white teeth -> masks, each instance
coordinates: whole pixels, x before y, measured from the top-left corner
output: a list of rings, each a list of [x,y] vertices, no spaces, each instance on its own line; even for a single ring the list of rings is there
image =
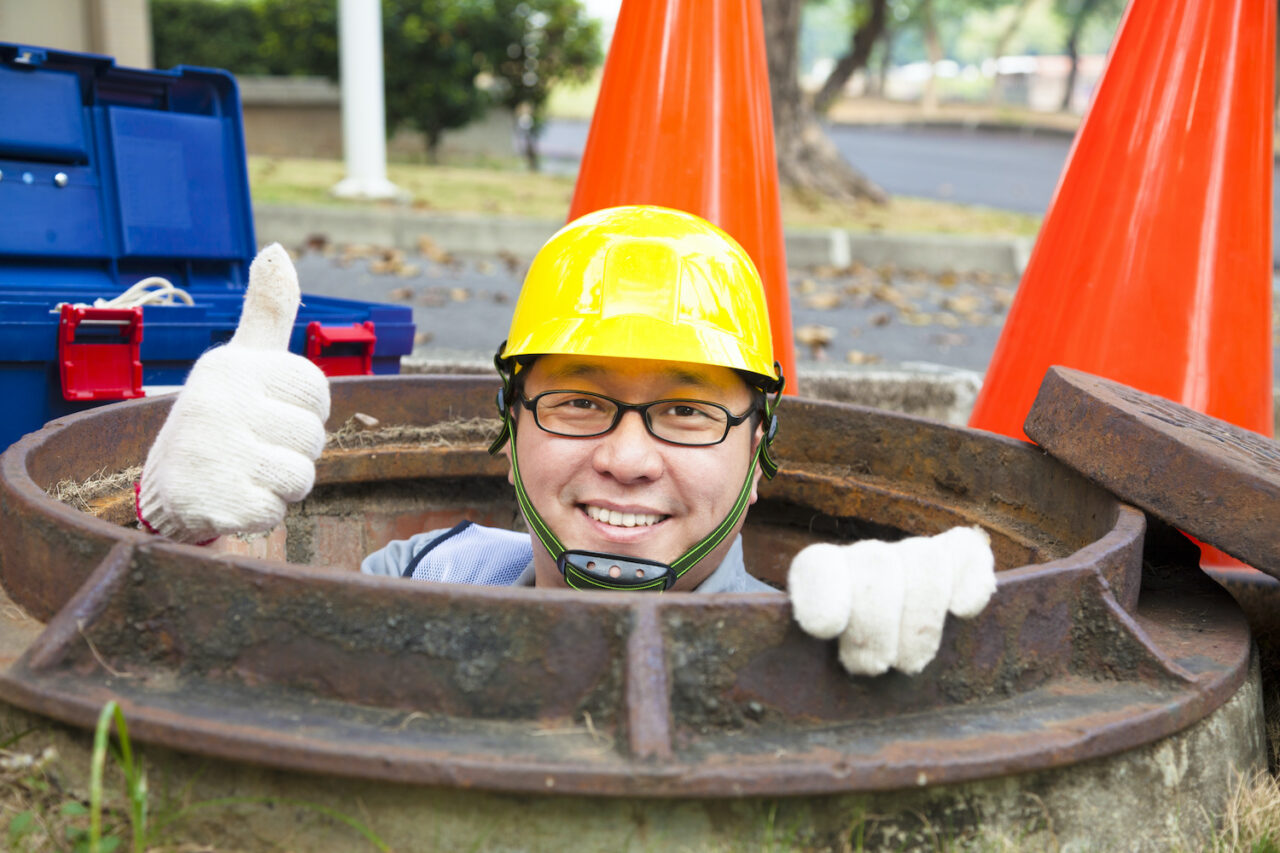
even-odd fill
[[[594,520],[614,526],[626,527],[645,526],[651,526],[662,520],[663,516],[655,514],[633,513],[623,513],[586,504],[585,511]]]

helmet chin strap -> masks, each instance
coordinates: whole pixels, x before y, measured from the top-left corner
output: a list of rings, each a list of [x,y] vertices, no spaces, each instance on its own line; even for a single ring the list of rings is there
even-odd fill
[[[504,384],[498,395],[498,404],[503,420],[502,432],[490,447],[490,454],[496,453],[508,439],[513,483],[520,508],[534,535],[555,561],[567,584],[570,588],[621,591],[663,591],[669,589],[688,571],[718,547],[734,529],[748,508],[757,466],[769,480],[777,473],[777,467],[768,450],[777,430],[776,406],[781,393],[781,380],[771,400],[766,397],[765,412],[766,429],[754,452],[744,482],[730,511],[720,524],[670,564],[645,559],[598,552],[566,549],[533,505],[523,484],[516,450],[515,425],[511,412],[512,387],[511,374],[499,358],[495,360]]]

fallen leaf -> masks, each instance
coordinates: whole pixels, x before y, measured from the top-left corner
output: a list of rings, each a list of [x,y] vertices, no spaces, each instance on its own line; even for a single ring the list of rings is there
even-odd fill
[[[810,308],[821,310],[830,310],[836,308],[841,304],[841,295],[836,292],[828,290],[822,290],[811,295],[805,300],[805,304]]]
[[[521,261],[514,253],[504,250],[499,250],[497,254],[499,258],[503,263],[509,273],[514,273],[521,267]]]
[[[882,361],[882,356],[857,350],[849,350],[846,354],[845,362],[855,365],[878,363]]]
[[[950,311],[960,314],[974,313],[981,305],[982,301],[979,297],[972,295],[955,295],[947,298],[942,301],[941,306],[944,310]]]
[[[808,324],[795,329],[795,338],[797,342],[809,347],[811,356],[815,360],[826,360],[825,348],[834,337],[837,330],[831,327],[815,324]]]

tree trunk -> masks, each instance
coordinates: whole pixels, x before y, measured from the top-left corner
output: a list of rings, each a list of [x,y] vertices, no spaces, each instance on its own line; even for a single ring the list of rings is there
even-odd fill
[[[887,82],[892,66],[894,37],[896,33],[896,28],[887,26],[881,37],[882,48],[879,60],[879,67],[875,82],[875,86],[872,94],[881,98],[885,97]]]
[[[540,154],[537,137],[532,134],[526,134],[522,141],[522,152],[527,166],[530,171],[535,173],[540,172]]]
[[[1024,20],[1027,12],[1034,0],[1020,0],[1009,23],[1001,33],[994,46],[992,55],[996,63],[1005,54],[1012,39]],[[988,97],[988,103],[993,105],[998,102],[1000,93],[999,86],[999,73],[998,64],[992,80],[992,85]]]
[[[938,112],[939,100],[937,92],[936,67],[944,57],[933,6],[933,0],[921,0],[919,9],[923,38],[930,67],[925,81],[922,99],[922,110],[927,116]]]
[[[1069,60],[1068,74],[1060,107],[1060,112],[1066,112],[1070,110],[1075,84],[1078,73],[1078,44],[1085,23],[1087,19],[1097,6],[1098,0],[1081,0],[1072,22],[1066,45],[1066,50]]]
[[[442,134],[441,130],[436,127],[424,133],[426,149],[427,162],[432,165],[439,165],[439,150]]]
[[[820,114],[825,114],[855,72],[866,67],[874,45],[884,30],[886,22],[887,0],[870,0],[870,12],[868,17],[851,35],[850,51],[840,58],[814,98],[814,111]]]
[[[763,20],[772,103],[775,143],[780,182],[802,192],[810,192],[844,201],[868,200],[882,204],[888,200],[886,193],[845,161],[818,122],[812,110],[801,94],[798,77],[798,40],[801,4],[795,0],[762,0]]]
[[[524,104],[517,104],[512,110],[512,118],[516,129],[518,148],[524,159],[529,171],[536,173],[540,171],[540,158],[539,141],[544,122],[537,117],[532,108]]]

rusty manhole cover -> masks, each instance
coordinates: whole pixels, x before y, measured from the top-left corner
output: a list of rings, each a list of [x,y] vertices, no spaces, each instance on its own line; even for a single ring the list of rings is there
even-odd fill
[[[1280,445],[1261,435],[1205,415],[1171,401],[1099,377],[1063,367],[1052,367],[1047,373],[1024,427],[1027,435],[1056,458],[1123,498],[1194,536],[1275,577],[1280,575],[1280,455]]]
[[[168,410],[169,400],[139,400],[72,416],[22,440],[0,457],[0,581],[13,602],[48,624],[39,637],[7,650],[11,664],[0,669],[4,702],[90,728],[107,698],[119,700],[136,739],[189,752],[307,772],[478,790],[646,798],[767,796],[900,790],[1045,769],[1107,756],[1185,729],[1223,705],[1247,679],[1251,642],[1243,616],[1224,591],[1180,561],[1168,578],[1144,576],[1144,516],[1025,442],[853,406],[789,399],[780,476],[762,488],[743,537],[750,569],[780,586],[792,554],[804,544],[978,524],[990,533],[999,569],[997,596],[978,618],[949,621],[938,658],[917,677],[850,678],[838,665],[833,645],[801,634],[783,595],[643,596],[406,582],[354,573],[364,546],[468,516],[492,524],[515,512],[502,463],[478,443],[403,442],[330,448],[319,461],[316,490],[285,519],[278,559],[261,559],[158,541],[129,524],[130,487],[121,488],[125,513],[115,521],[110,500],[83,511],[51,497],[57,484],[139,466]],[[493,380],[457,377],[364,377],[333,381],[332,424],[365,412],[413,437],[432,426],[491,415]]]

